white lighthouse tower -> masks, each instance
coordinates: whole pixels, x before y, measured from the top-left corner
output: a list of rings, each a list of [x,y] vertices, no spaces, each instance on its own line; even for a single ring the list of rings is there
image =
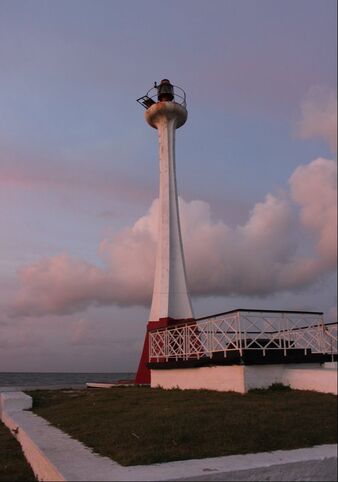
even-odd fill
[[[180,223],[176,177],[175,154],[175,131],[186,123],[187,117],[186,98],[183,90],[171,84],[167,78],[163,80],[138,101],[146,108],[145,118],[149,125],[158,130],[159,140],[160,176],[159,209],[158,232],[156,263],[154,286],[149,321],[143,350],[136,378],[136,383],[150,383],[150,372],[147,366],[149,356],[148,343],[148,331],[157,328],[162,328],[184,322],[193,320],[193,313],[187,285],[185,265]]]

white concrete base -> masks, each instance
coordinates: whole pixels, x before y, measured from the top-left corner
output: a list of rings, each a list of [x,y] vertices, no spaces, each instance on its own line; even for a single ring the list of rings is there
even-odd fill
[[[1,419],[21,444],[24,454],[31,465],[38,481],[126,481],[213,480],[224,481],[243,480],[250,481],[333,481],[337,480],[337,445],[324,445],[311,448],[265,453],[240,455],[174,462],[144,466],[124,467],[107,458],[95,454],[81,443],[73,439],[58,429],[49,425],[47,421],[26,410],[29,396],[18,392],[12,397],[17,403],[9,403],[5,393],[0,393],[2,408]]]
[[[110,388],[114,387],[115,384],[111,383],[101,383],[89,382],[91,383],[86,383],[86,387],[89,388]]]
[[[318,364],[308,364],[286,365],[280,364],[278,365],[251,365],[211,366],[207,367],[151,370],[151,388],[160,387],[166,389],[180,388],[181,389],[204,389],[220,391],[233,391],[241,393],[246,393],[249,389],[263,388],[267,388],[276,383],[287,385],[294,389],[311,390],[320,392],[337,394],[337,369],[323,367]]]
[[[311,390],[319,392],[337,394],[337,369],[329,369],[325,368],[317,369],[300,369],[294,368],[286,371],[285,376],[285,384],[289,384],[291,388],[295,388],[303,390]]]
[[[122,387],[120,386],[126,387],[130,387],[135,386],[134,383],[107,383],[101,382],[103,383],[97,382],[89,382],[91,383],[86,383],[86,387],[89,388],[109,388]]]
[[[32,398],[24,393],[15,391],[17,392],[11,392],[1,393],[0,402],[0,417],[3,411],[10,412],[15,411],[28,410],[32,408]]]
[[[324,368],[331,369],[336,369],[336,371],[338,367],[338,363],[337,361],[333,361],[331,362],[326,362],[322,365],[324,365]]]

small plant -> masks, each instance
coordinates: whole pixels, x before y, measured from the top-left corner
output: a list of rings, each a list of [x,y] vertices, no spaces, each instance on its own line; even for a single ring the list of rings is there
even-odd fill
[[[292,390],[290,386],[291,385],[285,385],[281,383],[273,383],[269,388],[269,390],[274,391],[290,391]]]
[[[292,390],[290,386],[289,385],[285,385],[281,383],[274,383],[267,388],[253,389],[249,390],[250,393],[265,393],[283,391],[290,391]]]

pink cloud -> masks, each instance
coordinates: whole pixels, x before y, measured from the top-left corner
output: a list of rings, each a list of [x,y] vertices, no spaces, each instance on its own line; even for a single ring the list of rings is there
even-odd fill
[[[291,196],[301,207],[300,218],[303,226],[313,232],[317,239],[317,244],[316,248],[319,256],[329,266],[333,264],[337,257],[337,240],[336,231],[337,209],[337,166],[335,161],[322,158],[318,158],[307,165],[303,165],[298,167],[290,178]]]
[[[73,327],[71,337],[71,344],[75,346],[102,346],[107,344],[111,345],[112,341],[111,337],[107,338],[107,333],[98,332],[94,323],[92,323],[85,319],[81,319],[76,321]]]
[[[22,151],[17,147],[6,143],[0,136],[0,189],[23,189],[35,191],[76,192],[87,197],[91,195],[97,197],[133,201],[139,203],[149,203],[152,198],[152,186],[151,181],[144,180],[117,167],[120,163],[114,161],[114,157],[118,159],[121,154],[117,149],[115,153],[112,145],[107,147],[113,157],[111,167],[98,170],[93,168],[96,158],[101,159],[108,154],[99,146],[88,146],[86,152],[61,152],[56,154],[48,151]]]
[[[95,195],[114,197],[126,200],[140,202],[148,202],[150,195],[150,186],[120,173],[103,173],[95,176],[91,173],[83,171],[74,176],[71,170],[63,169],[59,168],[54,171],[37,166],[28,171],[24,168],[19,167],[15,168],[6,168],[0,166],[0,188],[6,188],[65,191],[65,190],[82,192],[87,196],[91,193]]]
[[[180,198],[180,208],[189,282],[192,294],[196,296],[225,295],[234,294],[260,296],[285,290],[300,289],[315,282],[323,275],[335,269],[336,259],[335,243],[336,239],[336,187],[335,183],[336,167],[334,161],[319,158],[304,166],[299,166],[290,178],[290,195],[276,197],[269,193],[264,200],[254,206],[246,223],[234,228],[213,219],[209,205],[202,201],[186,202]],[[19,274],[21,286],[13,311],[17,315],[33,315],[70,313],[82,310],[91,305],[115,304],[124,306],[149,304],[152,289],[156,246],[158,200],[154,200],[146,216],[142,217],[130,228],[124,230],[110,238],[103,239],[98,252],[105,264],[104,270],[79,259],[74,259],[65,254],[43,259],[23,268]],[[311,238],[314,244],[309,256],[302,255],[302,243]],[[301,225],[303,238],[297,242],[297,225]],[[299,220],[294,214],[295,207],[299,207]]]
[[[121,280],[116,284],[112,270],[105,271],[79,259],[74,259],[64,253],[53,257],[40,260],[23,268],[19,273],[22,288],[16,301],[16,313],[24,313],[28,315],[40,315],[48,313],[61,313],[66,314],[81,311],[89,305],[100,305],[109,304],[114,300],[117,304],[128,305],[128,286]],[[136,298],[134,304],[138,302]]]
[[[322,158],[318,158],[307,165],[299,166],[294,172],[290,179],[291,197],[300,207],[300,221],[303,227],[313,238],[315,242],[314,252],[309,257],[299,257],[284,266],[281,277],[290,287],[297,287],[302,283],[310,284],[316,279],[328,272],[336,270],[337,259],[337,166],[335,161]]]
[[[302,104],[301,109],[302,114],[301,119],[298,125],[298,132],[300,136],[305,139],[316,137],[321,138],[328,142],[333,152],[336,152],[337,146],[337,97],[335,92],[321,87],[312,87],[309,91]]]
[[[234,295],[262,296],[287,290],[297,290],[317,282],[322,276],[335,270],[337,255],[336,244],[337,194],[336,175],[337,167],[334,161],[319,157],[306,165],[299,166],[289,179],[289,191],[283,195],[276,196],[270,193],[252,208],[246,223],[233,227],[220,220],[214,220],[208,203],[196,200],[189,203],[180,198],[180,210],[190,290],[193,296]],[[157,226],[158,200],[155,200],[146,214],[131,227],[101,241],[98,252],[105,266],[101,268],[64,253],[38,261],[22,268],[19,273],[21,287],[11,309],[12,315],[25,316],[74,313],[85,309],[89,306],[114,304],[122,306],[146,305],[150,303],[155,265]],[[300,125],[301,134],[306,137],[320,135],[332,144],[332,99],[331,95],[320,101],[311,94],[303,105],[303,115]]]

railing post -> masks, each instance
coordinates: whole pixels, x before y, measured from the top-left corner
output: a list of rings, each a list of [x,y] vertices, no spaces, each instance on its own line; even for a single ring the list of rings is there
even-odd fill
[[[209,335],[209,339],[210,347],[209,345],[211,356],[213,356],[214,352],[214,339],[215,325],[215,321],[212,325],[212,329],[211,330],[211,326],[209,330],[208,329]],[[217,321],[216,323],[216,331],[217,329]]]
[[[211,339],[210,334],[211,328],[211,324],[210,320],[208,320],[207,325],[207,347],[209,356],[211,359],[212,354],[211,347]]]
[[[334,362],[333,344],[334,338],[332,334],[331,336],[330,330],[329,328],[328,331],[328,336],[330,340],[330,347],[331,357],[331,361]],[[337,337],[336,335],[335,346],[336,344],[336,350],[337,348]]]
[[[291,335],[289,323],[289,318],[290,317],[286,316],[286,337],[287,345],[288,349],[291,349]]]
[[[148,341],[149,356],[149,360],[148,360],[150,363],[152,356],[152,334],[150,331]]]
[[[158,341],[157,342],[157,355],[156,359],[157,357],[157,362],[159,362],[159,354],[160,356],[159,352],[159,348]],[[159,332],[157,330],[156,332],[157,336],[159,336]]]
[[[168,338],[168,332],[166,328],[163,332],[162,339],[164,355],[167,362],[169,358]]]
[[[286,356],[286,333],[287,335],[286,326],[286,322],[285,313],[282,313],[282,317],[283,323],[281,324],[285,326],[282,326],[282,332],[280,328],[279,333],[279,337],[283,336],[282,337],[282,344],[284,352],[284,356]],[[283,334],[283,335],[280,334],[284,333]]]
[[[241,318],[239,310],[237,313],[237,342],[240,354],[241,357],[243,353],[242,338]],[[244,340],[246,340],[246,333],[244,333]],[[244,342],[245,344],[245,341]]]
[[[188,360],[189,342],[190,331],[187,324],[183,327],[183,359]]]
[[[324,322],[322,316],[320,319],[320,341],[319,346],[320,350],[322,353],[326,353],[325,333],[325,327]]]

